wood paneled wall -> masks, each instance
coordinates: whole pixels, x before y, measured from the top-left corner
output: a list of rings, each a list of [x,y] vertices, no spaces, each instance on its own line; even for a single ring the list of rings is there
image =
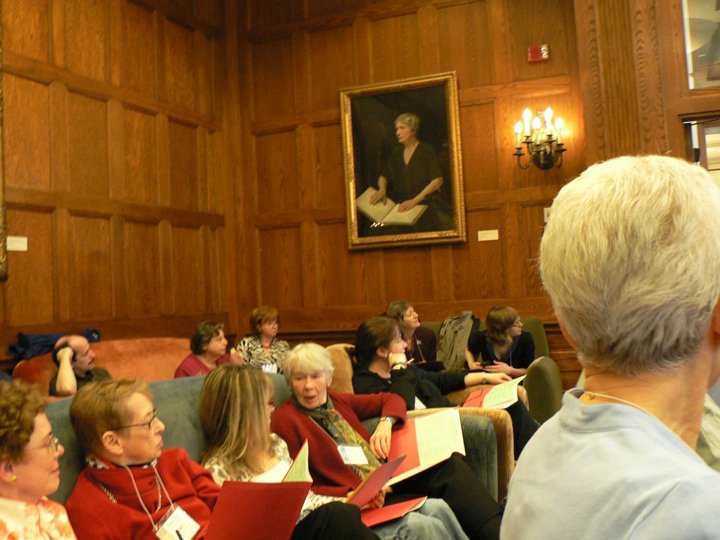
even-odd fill
[[[391,299],[409,298],[427,321],[469,308],[482,317],[492,305],[506,302],[527,315],[537,314],[549,322],[553,319],[549,301],[539,285],[535,261],[544,223],[543,208],[548,206],[561,185],[585,168],[584,131],[572,1],[555,1],[550,17],[544,1],[506,2],[502,0],[452,1],[409,0],[403,1],[287,1],[247,0],[239,22],[244,155],[243,175],[235,184],[243,214],[237,226],[239,248],[249,252],[248,265],[238,265],[238,281],[247,285],[237,304],[241,320],[255,304],[265,303],[277,306],[282,314],[281,330],[291,336],[342,336],[369,315],[380,313]],[[458,245],[349,252],[347,243],[338,93],[345,87],[451,70],[458,76],[468,242]],[[566,120],[568,150],[563,167],[545,172],[538,169],[519,170],[514,162],[512,130],[524,107],[539,110],[549,106]],[[525,49],[533,44],[549,44],[551,59],[546,63],[528,64]],[[477,242],[477,230],[499,229],[499,241]]]
[[[2,348],[15,339],[15,332],[76,331],[89,324],[100,329],[106,337],[141,335],[188,335],[203,317],[228,319],[226,223],[232,212],[232,186],[223,160],[229,153],[224,136],[224,111],[226,72],[223,1],[219,0],[188,1],[74,0],[14,0],[3,3],[4,168],[8,234],[28,237],[28,252],[9,252],[9,279],[1,288]]]

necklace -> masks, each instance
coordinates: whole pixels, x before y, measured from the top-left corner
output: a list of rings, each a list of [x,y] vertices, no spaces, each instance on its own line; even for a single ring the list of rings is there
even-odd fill
[[[597,398],[602,398],[607,400],[614,401],[630,406],[637,409],[654,418],[656,418],[655,415],[650,412],[646,409],[639,405],[633,402],[617,397],[609,395],[594,392],[585,390],[584,395],[587,395],[590,399]]]

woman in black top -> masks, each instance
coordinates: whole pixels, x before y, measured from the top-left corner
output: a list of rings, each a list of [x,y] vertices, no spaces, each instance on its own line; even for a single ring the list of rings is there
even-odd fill
[[[519,377],[525,374],[530,364],[535,358],[535,345],[531,334],[522,330],[523,326],[515,309],[507,306],[495,306],[489,312],[486,319],[486,330],[478,331],[478,321],[474,324],[468,340],[466,358],[469,368],[475,370],[483,370],[490,373],[504,373],[513,378]]]
[[[408,410],[424,408],[456,406],[444,394],[478,384],[498,384],[512,379],[508,375],[501,373],[454,373],[430,372],[408,365],[404,352],[406,346],[401,336],[398,322],[387,317],[372,317],[361,324],[356,333],[355,347],[350,351],[354,364],[353,385],[355,393],[366,393],[392,392],[399,395],[405,400]],[[513,423],[515,457],[517,458],[529,439],[539,426],[531,416],[521,400],[507,408]]]

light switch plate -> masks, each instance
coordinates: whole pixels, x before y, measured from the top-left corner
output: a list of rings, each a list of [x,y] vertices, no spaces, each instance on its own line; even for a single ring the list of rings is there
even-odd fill
[[[20,236],[8,236],[7,238],[6,245],[7,251],[21,251],[25,252],[28,251],[28,238]]]

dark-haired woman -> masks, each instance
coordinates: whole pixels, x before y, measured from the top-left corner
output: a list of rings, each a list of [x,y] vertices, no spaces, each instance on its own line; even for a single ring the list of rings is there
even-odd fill
[[[478,384],[497,384],[511,380],[508,375],[501,373],[438,373],[430,372],[408,365],[405,355],[405,343],[401,336],[398,322],[387,317],[374,317],[363,322],[357,330],[355,346],[351,353],[354,358],[355,368],[353,376],[353,386],[356,393],[369,393],[390,392],[400,395],[406,403],[408,410],[427,408],[456,406],[444,394]],[[517,459],[527,442],[539,427],[521,400],[506,409],[512,418],[514,438],[514,452]]]
[[[176,378],[206,375],[219,365],[226,363],[243,363],[242,356],[233,350],[230,355],[225,352],[228,342],[224,333],[224,325],[218,322],[204,321],[199,325],[190,341],[192,353],[183,360],[176,370],[174,376]]]
[[[419,315],[411,303],[406,300],[396,300],[388,304],[385,315],[398,321],[402,337],[406,344],[405,354],[409,362],[413,362],[419,364],[436,362],[437,356],[437,339],[434,332],[429,328],[421,326]]]
[[[486,330],[478,331],[479,321],[476,321],[469,337],[466,353],[466,359],[470,369],[481,369],[490,373],[504,373],[514,378],[524,375],[535,358],[535,344],[531,334],[523,330],[523,324],[514,308],[506,306],[494,306],[489,312],[486,318]]]

